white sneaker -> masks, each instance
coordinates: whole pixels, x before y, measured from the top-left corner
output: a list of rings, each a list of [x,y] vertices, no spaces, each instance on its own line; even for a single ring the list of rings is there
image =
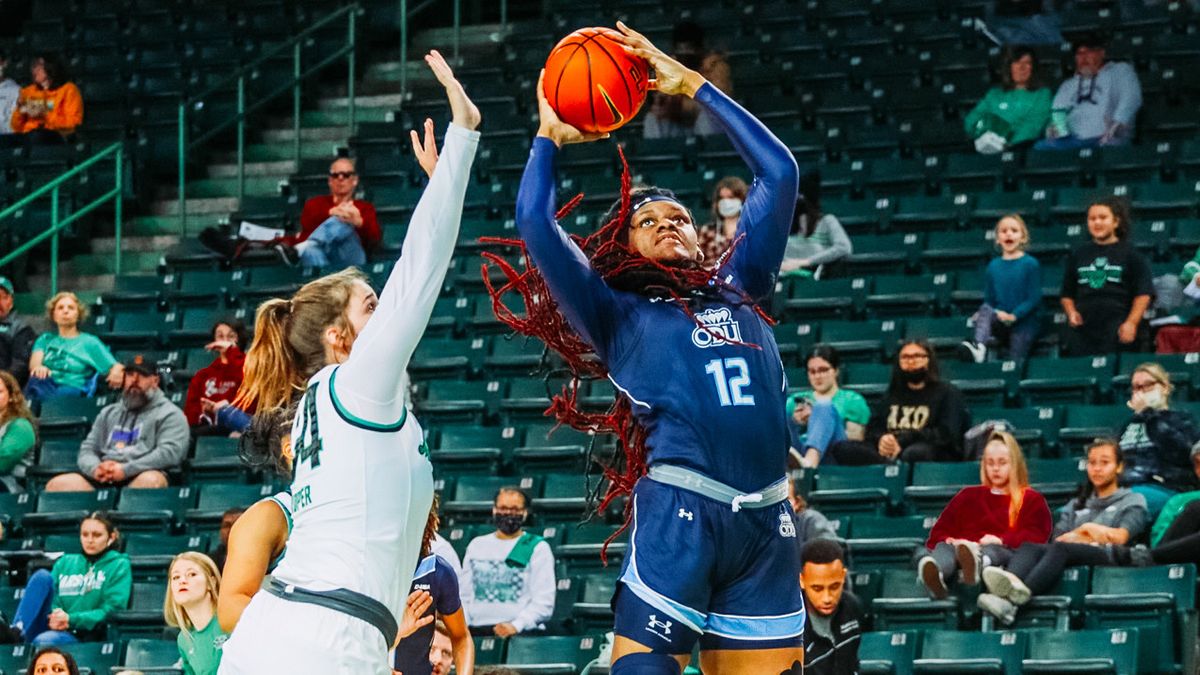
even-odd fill
[[[990,593],[1005,599],[1018,606],[1026,604],[1031,596],[1031,591],[1021,579],[1009,571],[996,567],[988,567],[983,570],[982,577],[985,585]]]
[[[971,341],[963,341],[960,346],[967,352],[975,363],[982,363],[986,360],[987,350],[986,345]]]
[[[973,542],[959,542],[954,548],[961,572],[962,583],[969,586],[973,586],[979,584],[979,573],[981,566],[981,553],[980,546]]]
[[[918,562],[918,575],[920,580],[928,590],[933,598],[939,600],[948,598],[948,590],[944,580],[936,562],[932,556],[925,556]]]
[[[1015,620],[1017,611],[1017,607],[1011,602],[994,594],[984,593],[978,596],[977,605],[980,609],[990,614],[1005,625],[1011,625]]]

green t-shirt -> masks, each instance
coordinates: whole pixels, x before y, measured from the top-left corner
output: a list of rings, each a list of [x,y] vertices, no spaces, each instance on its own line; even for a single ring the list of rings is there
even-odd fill
[[[60,385],[84,389],[92,376],[98,373],[106,373],[116,364],[116,360],[109,349],[96,336],[83,332],[73,338],[64,338],[55,333],[44,333],[35,342],[32,352],[43,352],[43,365],[51,371],[51,379]]]
[[[1050,120],[1052,100],[1052,95],[1049,89],[1044,88],[1031,91],[1020,89],[1005,90],[996,86],[970,111],[964,120],[965,131],[973,140],[989,130],[995,132],[1012,144],[1026,142],[1040,138]]]
[[[1169,528],[1179,514],[1190,503],[1200,498],[1200,491],[1190,491],[1174,495],[1168,500],[1152,526],[1150,543],[1152,547],[1158,545]]]
[[[202,630],[191,630],[187,636],[181,632],[177,637],[177,646],[181,657],[183,670],[186,675],[216,675],[220,662],[224,644],[229,637],[220,628],[215,614]]]
[[[870,417],[870,409],[864,397],[858,393],[844,388],[839,388],[832,398],[831,403],[845,422],[850,422],[866,426]],[[798,400],[802,398],[811,402],[814,401],[814,393],[810,390],[804,390],[789,397],[787,404],[787,413],[790,417]]]

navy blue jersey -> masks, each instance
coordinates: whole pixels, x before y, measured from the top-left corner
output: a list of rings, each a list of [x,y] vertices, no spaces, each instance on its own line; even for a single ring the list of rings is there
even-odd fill
[[[558,149],[548,138],[535,138],[518,197],[516,225],[562,313],[608,367],[613,383],[633,402],[634,415],[646,429],[649,464],[666,463],[690,468],[747,493],[763,488],[784,475],[789,438],[784,411],[786,385],[777,345],[767,323],[734,295],[693,308],[699,320],[717,334],[743,344],[734,344],[709,334],[673,302],[615,290],[603,281],[584,255],[555,222],[555,166]],[[737,234],[746,234],[722,269],[722,279],[758,301],[771,295],[786,245],[797,193],[798,169],[791,152],[754,117],[710,84],[705,84],[694,98],[722,124],[739,153],[755,174],[741,213]]]
[[[440,616],[456,613],[461,607],[458,579],[451,565],[440,556],[430,555],[421,560],[416,570],[410,592],[421,590],[428,591],[434,600],[430,608],[425,616],[436,614]],[[432,622],[397,643],[395,651],[394,668],[406,675],[430,675],[432,671],[429,655],[435,629]]]

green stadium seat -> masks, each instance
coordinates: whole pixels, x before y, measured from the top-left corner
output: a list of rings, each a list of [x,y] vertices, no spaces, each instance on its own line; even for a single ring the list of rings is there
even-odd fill
[[[96,398],[74,397],[56,397],[43,401],[39,421],[39,430],[44,437],[53,437],[74,436],[81,431],[86,434],[102,408],[109,403],[108,397],[101,396]]]
[[[560,393],[564,382],[560,380],[547,380],[528,378],[513,379],[508,385],[504,397],[499,404],[505,421],[510,423],[540,419],[550,404],[550,395]]]
[[[1194,656],[1196,628],[1196,567],[1192,564],[1133,568],[1096,567],[1092,576],[1092,593],[1084,597],[1085,623],[1088,628],[1116,628],[1137,629],[1141,667],[1154,672],[1180,672],[1177,665]]]
[[[237,269],[230,271],[200,270],[186,270],[167,275],[163,281],[167,289],[165,294],[168,300],[174,303],[199,304],[204,303],[225,303],[229,298],[237,295],[246,286],[249,279],[244,270]]]
[[[175,667],[180,658],[178,645],[174,640],[152,639],[145,639],[140,638],[131,640],[126,644],[125,655],[120,665],[128,669],[172,674],[183,672]]]
[[[42,551],[60,553],[75,553],[80,552],[81,548],[80,536],[76,533],[62,533],[46,535],[42,540],[40,547]]]
[[[918,253],[922,249],[923,236],[917,233],[905,233],[869,236],[856,236],[854,240],[854,252],[845,259],[847,274],[871,274],[883,272],[895,272],[915,263]],[[838,211],[828,210],[842,218],[842,213]]]
[[[612,446],[613,438],[607,435],[594,436],[566,426],[557,427],[555,422],[544,423],[540,422],[531,424],[526,427],[523,442],[513,451],[513,463],[519,472],[536,474],[559,471],[581,471],[585,468],[586,456],[593,443],[602,448]]]
[[[118,275],[114,282],[114,291],[102,294],[104,305],[117,308],[144,307],[148,305],[157,305],[162,296],[163,289],[163,278],[158,275]]]
[[[1049,406],[1041,407],[1009,408],[990,407],[973,409],[973,417],[977,423],[986,420],[1006,420],[1014,429],[1014,436],[1028,454],[1032,455],[1032,446],[1037,446],[1043,453],[1058,445],[1058,433],[1064,419],[1061,409]]]
[[[934,518],[921,516],[891,517],[858,515],[853,518],[849,528],[850,536],[845,540],[851,567],[856,570],[906,569],[911,571],[913,551],[925,543]]]
[[[472,637],[475,648],[475,665],[499,665],[502,661],[505,644],[505,639],[493,636],[480,636],[476,635]]]
[[[271,485],[231,483],[215,483],[201,487],[196,509],[187,509],[186,516],[189,528],[194,532],[198,529],[208,529],[219,523],[225,511],[231,508],[248,508],[259,500],[274,493]]]
[[[583,475],[573,474],[554,474],[546,476],[543,483],[541,496],[533,500],[533,507],[539,515],[559,520],[580,519],[586,511],[589,484]]]
[[[123,311],[111,316],[102,316],[96,317],[94,329],[98,336],[107,344],[115,348],[144,349],[153,349],[159,346],[162,335],[173,326],[169,321],[175,316],[171,313],[164,315],[156,311],[144,312]]]
[[[193,481],[200,483],[211,483],[237,480],[250,472],[240,458],[240,439],[221,436],[199,436],[196,440],[194,455],[188,462],[189,472]]]
[[[1083,444],[1100,437],[1114,437],[1132,413],[1127,406],[1120,404],[1112,405],[1073,405],[1065,407],[1065,419],[1059,433],[1060,442],[1064,448],[1073,451]]]
[[[485,416],[489,414],[499,396],[500,385],[498,381],[479,381],[433,380],[424,386],[415,407],[422,421],[430,423],[466,423],[481,424]]]
[[[578,579],[581,587],[578,597],[572,608],[572,612],[584,632],[590,633],[609,629],[613,622],[612,602],[618,583],[618,574],[611,571],[590,574]]]
[[[944,158],[941,180],[956,192],[971,191],[985,195],[993,194],[1002,195],[1006,194],[997,191],[998,186],[1013,180],[1018,164],[1018,155],[1012,152],[1006,152],[996,155],[980,155],[976,153],[956,153],[948,155]],[[977,202],[973,210],[973,215],[981,215],[981,209],[994,208],[996,206],[982,206]],[[995,220],[1000,216],[987,213],[983,218]]]
[[[1087,674],[1132,675],[1138,674],[1138,649],[1139,637],[1138,630],[1114,629],[1110,630],[1056,631],[1042,630],[1030,632],[1029,658],[1023,660],[1022,665],[1023,672],[1032,675]]]
[[[941,376],[948,380],[962,392],[967,401],[969,407],[980,406],[1002,406],[1005,400],[1016,393],[1020,374],[1019,364],[1014,361],[990,361],[982,363],[964,362],[947,359],[939,363],[942,369]],[[952,337],[948,335],[943,340],[948,344]],[[909,319],[907,323],[911,326],[913,320]]]
[[[130,558],[135,581],[161,581],[167,578],[169,563],[176,554],[186,551],[195,551],[208,552],[208,539],[207,535],[190,534],[175,535],[160,533],[153,534],[145,533],[132,533],[122,536],[125,543],[125,552]]]
[[[1188,218],[1174,221],[1173,231],[1170,240],[1170,245],[1173,252],[1187,256],[1192,256],[1200,245],[1200,218]]]
[[[930,233],[924,249],[921,253],[921,261],[934,270],[956,269],[982,266],[993,252],[995,245],[991,230],[976,229],[971,231],[939,231]]]
[[[883,515],[891,504],[898,503],[907,477],[907,467],[899,464],[871,466],[845,466],[833,465],[820,467],[816,479],[816,489],[807,496],[810,504],[824,514],[831,517],[862,514]]]
[[[914,631],[905,632],[878,632],[862,633],[858,656],[860,660],[859,671],[860,675],[912,675],[914,662],[918,652],[921,634]]]
[[[464,296],[440,297],[435,303],[430,321],[426,330],[428,335],[445,337],[458,333],[462,328],[471,311],[471,299]]]
[[[546,353],[546,346],[540,340],[533,338],[525,338],[518,336],[513,338],[497,336],[491,340],[491,353],[483,359],[483,366],[491,376],[524,376],[540,364]]]
[[[843,385],[872,401],[882,397],[886,391],[890,382],[892,366],[887,364],[871,363],[850,363],[839,368]],[[808,384],[806,379],[801,379],[800,383]]]
[[[932,516],[884,516],[858,515],[853,517],[849,526],[849,533],[852,538],[877,539],[892,537],[917,538],[923,541],[927,539],[930,530],[936,518]]]
[[[601,638],[593,636],[529,636],[517,635],[508,639],[507,651],[505,665],[523,675],[573,675],[595,658],[599,653]]]
[[[475,537],[495,531],[495,526],[485,523],[476,523],[447,526],[443,525],[440,531],[451,544],[460,559],[464,557],[467,546]]]
[[[206,344],[211,338],[213,326],[219,321],[226,320],[239,320],[252,323],[254,318],[252,312],[248,315],[245,309],[231,310],[222,310],[211,307],[186,307],[181,310],[182,317],[177,328],[169,329],[168,334],[168,342],[172,345],[181,348],[187,348],[199,344]],[[216,353],[209,352],[212,358],[216,358]]]
[[[47,534],[77,532],[80,524],[85,516],[95,511],[107,511],[113,507],[117,494],[116,489],[105,488],[94,491],[74,492],[43,492],[38,497],[36,510],[26,513],[22,520],[22,526],[25,531],[32,534]]]
[[[927,341],[940,355],[949,355],[953,353],[964,339],[971,337],[973,331],[970,325],[968,316],[937,317],[930,317],[910,316],[905,319],[905,340],[911,340],[918,339]]]
[[[196,491],[192,486],[152,489],[123,489],[119,495],[115,511],[111,514],[116,525],[124,532],[145,531],[170,531],[182,518],[184,513],[196,503]]]
[[[135,637],[148,638],[161,635],[165,622],[163,614],[163,602],[168,589],[168,583],[165,579],[157,582],[135,582],[132,588],[129,608],[113,612],[109,617],[110,630],[123,639]]]
[[[1070,500],[1077,492],[1079,483],[1086,480],[1086,459],[1070,457],[1048,459],[1030,457],[1027,462],[1031,486],[1043,494],[1052,510]]]
[[[880,596],[875,598],[872,604],[874,619],[873,627],[878,630],[935,629],[956,630],[958,626],[958,607],[956,599],[934,600],[929,598],[928,591],[919,580],[913,569],[883,569]]]
[[[911,485],[903,489],[905,499],[919,515],[938,515],[952,497],[963,487],[980,484],[979,466],[978,462],[920,462],[914,464]]]
[[[1031,152],[1027,155],[1022,174],[1028,181],[1035,182],[1041,187],[1047,185],[1070,185],[1080,174],[1094,175],[1097,151],[1092,148],[1084,148],[1077,150],[1040,150]]]
[[[1051,629],[1063,631],[1068,630],[1072,622],[1072,616],[1083,612],[1083,603],[1090,584],[1091,567],[1070,567],[1065,570],[1053,588],[1046,594],[1034,596],[1024,605],[1019,608],[1015,621],[1011,628],[1018,629]],[[982,612],[982,628],[985,632],[993,630],[995,626],[995,620],[990,614]]]
[[[476,473],[490,475],[496,473],[504,453],[514,447],[516,436],[516,429],[510,426],[500,427],[486,427],[468,424],[441,427],[436,436],[436,445],[431,452],[431,459],[439,472],[451,472],[457,475]]]
[[[866,308],[877,316],[903,316],[933,313],[943,307],[948,299],[953,280],[948,273],[936,273],[931,275],[910,276],[904,275],[886,275],[874,277],[874,290],[866,297]]]
[[[7,531],[13,529],[19,530],[23,516],[34,508],[36,495],[28,492],[16,493],[0,493],[0,523]]]
[[[1177,400],[1184,397],[1194,398],[1191,394],[1200,380],[1197,376],[1200,365],[1200,353],[1173,354],[1133,353],[1121,353],[1119,357],[1117,372],[1112,381],[1114,392],[1122,396],[1128,389],[1133,371],[1143,363],[1157,363],[1168,371],[1174,390],[1173,397]]]
[[[557,556],[576,571],[598,571],[603,568],[600,557],[604,542],[616,531],[616,527],[601,523],[588,523],[566,528],[564,535],[565,543],[558,547]],[[627,549],[631,529],[627,529],[608,546],[607,553],[610,565],[622,559]]]
[[[81,672],[87,672],[97,675],[110,672],[119,662],[121,654],[121,644],[117,642],[95,642],[60,645],[62,650],[72,655]],[[162,595],[159,599],[159,614],[161,618],[161,605]]]
[[[984,192],[977,195],[971,214],[973,220],[992,226],[1003,216],[1014,213],[1020,213],[1026,221],[1032,225],[1042,221],[1048,211],[1049,195],[1046,190],[1036,189],[1016,192]],[[1056,252],[1061,255],[1066,253],[1066,250]],[[1036,244],[1038,239],[1034,238],[1032,243]]]
[[[914,672],[920,675],[939,675],[946,674],[965,675],[973,673],[993,675],[1018,675],[1022,673],[1021,664],[1026,652],[1028,636],[1018,632],[980,633],[949,631],[927,631],[924,635],[920,658],[914,661]]]
[[[443,513],[455,524],[475,522],[482,522],[490,518],[492,506],[497,492],[501,487],[517,486],[531,498],[540,490],[540,480],[533,477],[506,477],[496,476],[466,475],[460,477],[456,483],[452,499],[442,503]]]
[[[439,339],[426,339],[421,341],[413,355],[408,370],[413,379],[446,378],[460,378],[479,367],[483,361],[485,342],[481,337],[467,340]]]
[[[847,318],[861,311],[869,283],[868,279],[861,277],[837,278],[817,281],[810,279],[795,279],[790,282],[788,296],[784,302],[785,312],[803,319],[822,318]]]
[[[896,213],[892,217],[891,221],[894,227],[906,232],[914,228],[948,228],[959,222],[969,210],[970,198],[967,194],[953,194],[933,197],[928,196],[906,197],[900,198]]]
[[[1174,184],[1151,183],[1139,185],[1133,194],[1132,205],[1136,212],[1147,218],[1163,218],[1188,216],[1193,214],[1196,202],[1200,195],[1200,182],[1182,181]]]
[[[1109,389],[1116,365],[1116,359],[1110,355],[1095,356],[1046,358],[1029,358],[1025,379],[1020,382],[1020,393],[1038,403],[1091,402]]]
[[[798,330],[803,330],[804,326],[808,325],[810,333],[816,331],[815,325],[819,327],[820,342],[831,346],[838,350],[843,359],[850,361],[877,361],[892,350],[899,336],[900,322],[888,319],[872,321],[825,321],[818,324],[800,324]]]

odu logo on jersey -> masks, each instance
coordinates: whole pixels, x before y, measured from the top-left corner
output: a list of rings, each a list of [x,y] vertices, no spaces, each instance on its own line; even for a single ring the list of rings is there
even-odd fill
[[[738,322],[732,319],[732,314],[728,308],[713,308],[697,314],[696,318],[705,328],[697,326],[692,333],[692,343],[699,348],[706,348],[720,346],[731,342],[741,342],[740,328]]]

